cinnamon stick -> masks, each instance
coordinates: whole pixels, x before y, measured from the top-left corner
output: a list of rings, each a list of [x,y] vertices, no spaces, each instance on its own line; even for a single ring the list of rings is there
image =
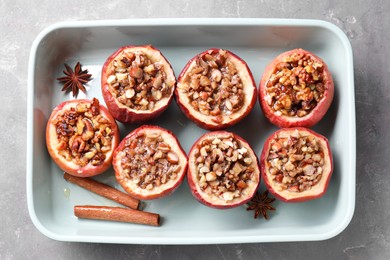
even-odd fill
[[[158,214],[136,210],[127,208],[117,207],[100,206],[80,205],[76,205],[74,208],[74,214],[79,218],[93,219],[113,221],[126,222],[148,225],[156,226],[160,226],[160,215]]]
[[[97,194],[109,199],[117,202],[125,206],[129,207],[133,209],[138,209],[140,202],[138,199],[134,198],[129,195],[107,185],[99,182],[87,177],[77,177],[69,174],[65,172],[64,175],[64,179],[68,181],[84,188]]]

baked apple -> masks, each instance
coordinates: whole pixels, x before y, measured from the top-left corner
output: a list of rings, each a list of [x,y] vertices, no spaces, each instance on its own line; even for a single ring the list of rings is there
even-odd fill
[[[176,102],[186,116],[191,120],[201,127],[210,130],[218,130],[226,128],[237,123],[250,113],[256,101],[256,89],[252,74],[246,63],[240,58],[228,50],[216,49],[210,49],[201,53],[190,60],[179,75],[177,87],[175,93]]]
[[[106,60],[102,70],[101,84],[103,97],[110,112],[116,120],[126,123],[140,123],[155,118],[163,112],[168,106],[172,99],[176,81],[174,73],[169,63],[159,50],[149,45],[143,46],[125,46],[119,49]]]
[[[136,129],[127,135],[121,142],[114,153],[113,164],[117,181],[118,181],[125,191],[134,197],[143,200],[157,199],[168,195],[175,191],[183,181],[187,168],[187,157],[176,137],[169,131],[157,126],[145,125]]]
[[[286,202],[299,202],[311,200],[321,197],[326,192],[333,170],[333,161],[331,152],[328,141],[325,137],[306,128],[286,128],[278,130],[267,139],[263,148],[260,159],[262,177],[269,191],[280,200]]]
[[[96,175],[102,173],[111,166],[113,152],[119,143],[119,130],[115,120],[106,108],[99,104],[98,99],[94,98],[92,101],[85,99],[66,101],[57,106],[53,111],[48,121],[46,129],[46,143],[49,154],[57,165],[64,171],[72,175],[80,177],[87,177]]]
[[[253,197],[257,190],[260,180],[260,172],[257,157],[247,142],[243,139],[233,133],[222,131],[213,131],[205,134],[196,141],[189,153],[189,166],[187,176],[188,183],[193,196],[203,204],[210,207],[222,209],[232,208],[246,203]]]
[[[301,49],[295,49],[281,54],[272,61],[266,68],[261,80],[259,88],[259,94],[260,104],[264,114],[268,118],[270,122],[279,127],[311,127],[320,121],[326,113],[332,102],[334,94],[334,85],[332,76],[325,62],[320,58],[308,51]]]

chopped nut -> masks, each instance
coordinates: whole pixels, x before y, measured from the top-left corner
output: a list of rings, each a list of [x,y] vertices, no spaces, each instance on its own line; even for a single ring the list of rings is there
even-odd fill
[[[215,82],[217,83],[221,81],[222,77],[222,75],[221,71],[217,70],[213,70],[211,74],[211,79]]]
[[[91,121],[87,119],[82,119],[83,123],[86,129],[82,134],[81,136],[84,141],[88,141],[89,140],[95,135],[94,130],[95,132],[94,127],[91,122]],[[99,125],[96,125],[94,126],[99,127]]]
[[[167,158],[168,162],[172,163],[170,164],[174,164],[178,163],[179,159],[178,155],[175,152],[171,151],[169,153],[168,151]]]
[[[287,171],[291,171],[295,168],[294,164],[290,161],[288,161],[284,166]]]
[[[134,97],[135,93],[135,90],[131,88],[129,90],[128,88],[125,92],[125,94],[126,98],[130,99],[130,98]]]
[[[163,78],[160,74],[158,77],[154,78],[153,83],[153,88],[158,89],[160,88],[163,82]]]
[[[209,172],[204,176],[206,176],[206,180],[209,182],[216,180],[217,178],[216,174],[213,172]]]
[[[312,165],[308,164],[303,167],[303,171],[305,175],[313,175],[315,171],[315,169]]]
[[[84,113],[88,111],[89,109],[89,108],[88,104],[84,103],[78,103],[76,106],[76,112],[79,113]]]
[[[238,162],[236,162],[233,167],[232,169],[235,174],[240,174],[243,170],[243,169],[242,165]]]
[[[145,72],[151,75],[156,71],[155,65],[153,64],[151,64],[145,67],[144,68],[144,72]]]
[[[144,106],[148,105],[149,102],[144,98],[143,97],[139,103],[139,105]]]
[[[162,97],[162,92],[160,90],[156,90],[152,89],[151,92],[154,99],[155,100],[157,101],[161,99]]]
[[[206,157],[207,155],[206,147],[202,147],[200,150],[200,152],[201,156]]]
[[[252,163],[252,159],[249,157],[244,159],[245,164],[250,165]]]
[[[206,166],[204,166],[200,168],[199,172],[202,173],[207,173],[211,170]]]
[[[91,151],[84,154],[84,156],[86,159],[90,159],[96,154],[96,150],[91,150]]]
[[[241,189],[243,189],[247,187],[249,185],[245,184],[247,183],[241,180],[239,180],[237,184],[237,187]]]
[[[225,101],[225,105],[227,109],[228,110],[232,110],[233,108],[231,103],[229,99],[228,99],[226,100]]]
[[[224,192],[222,196],[222,197],[225,201],[229,201],[233,200],[234,196],[234,193],[230,192]]]
[[[318,162],[321,161],[322,157],[320,154],[314,154],[312,157],[314,161]]]
[[[83,121],[84,120],[79,119],[77,122],[77,134],[81,135],[83,132],[83,128],[84,130],[85,125]]]
[[[127,79],[128,74],[126,73],[116,73],[116,75],[115,75],[118,80],[119,81],[123,81],[123,80]]]
[[[158,150],[160,150],[164,152],[169,152],[171,149],[170,145],[164,142],[162,142],[158,144]]]
[[[110,84],[111,84],[115,83],[116,79],[116,76],[114,75],[110,75],[107,79],[107,83]]]
[[[154,155],[153,158],[153,160],[155,160],[159,159],[163,157],[163,154],[161,150],[157,150]]]
[[[134,78],[139,79],[143,77],[143,70],[141,68],[137,67],[132,67],[129,69],[129,73],[130,77]]]

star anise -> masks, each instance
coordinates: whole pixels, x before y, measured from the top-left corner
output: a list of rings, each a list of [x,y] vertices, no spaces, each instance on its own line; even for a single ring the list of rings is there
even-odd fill
[[[267,211],[273,211],[277,210],[270,204],[275,201],[275,198],[272,198],[268,197],[268,190],[265,191],[265,192],[261,194],[258,191],[254,196],[247,204],[247,210],[253,210],[255,211],[254,218],[257,218],[261,213],[264,218],[268,220],[268,216]]]
[[[71,89],[72,93],[73,93],[73,97],[77,97],[79,90],[82,90],[86,94],[86,90],[84,86],[90,79],[92,75],[88,74],[88,70],[82,70],[80,62],[77,62],[77,63],[73,71],[72,69],[68,64],[64,64],[66,69],[62,72],[67,76],[57,78],[58,81],[64,84],[62,90],[63,91],[70,89]]]

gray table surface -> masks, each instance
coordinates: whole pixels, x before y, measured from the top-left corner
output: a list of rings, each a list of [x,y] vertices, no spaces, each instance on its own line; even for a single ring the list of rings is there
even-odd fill
[[[0,78],[2,94],[0,96],[1,141],[0,160],[2,166],[0,182],[1,197],[0,204],[0,259],[96,259],[115,258],[138,259],[250,259],[258,258],[281,259],[390,259],[390,185],[389,164],[390,154],[389,143],[390,111],[388,107],[390,96],[390,15],[390,2],[385,0],[373,1],[340,1],[328,0],[318,1],[278,0],[244,1],[212,0],[192,1],[188,0],[162,1],[156,0],[140,1],[111,0],[99,4],[94,1],[53,1],[1,0],[0,5]],[[352,45],[354,56],[355,90],[357,121],[357,154],[356,209],[350,225],[339,235],[329,240],[316,242],[180,246],[123,245],[61,242],[49,239],[39,232],[32,223],[28,214],[26,198],[26,122],[27,76],[28,58],[32,42],[40,31],[53,23],[63,21],[112,19],[125,18],[161,18],[165,17],[290,18],[300,18],[319,19],[331,22],[341,28],[347,35]]]

